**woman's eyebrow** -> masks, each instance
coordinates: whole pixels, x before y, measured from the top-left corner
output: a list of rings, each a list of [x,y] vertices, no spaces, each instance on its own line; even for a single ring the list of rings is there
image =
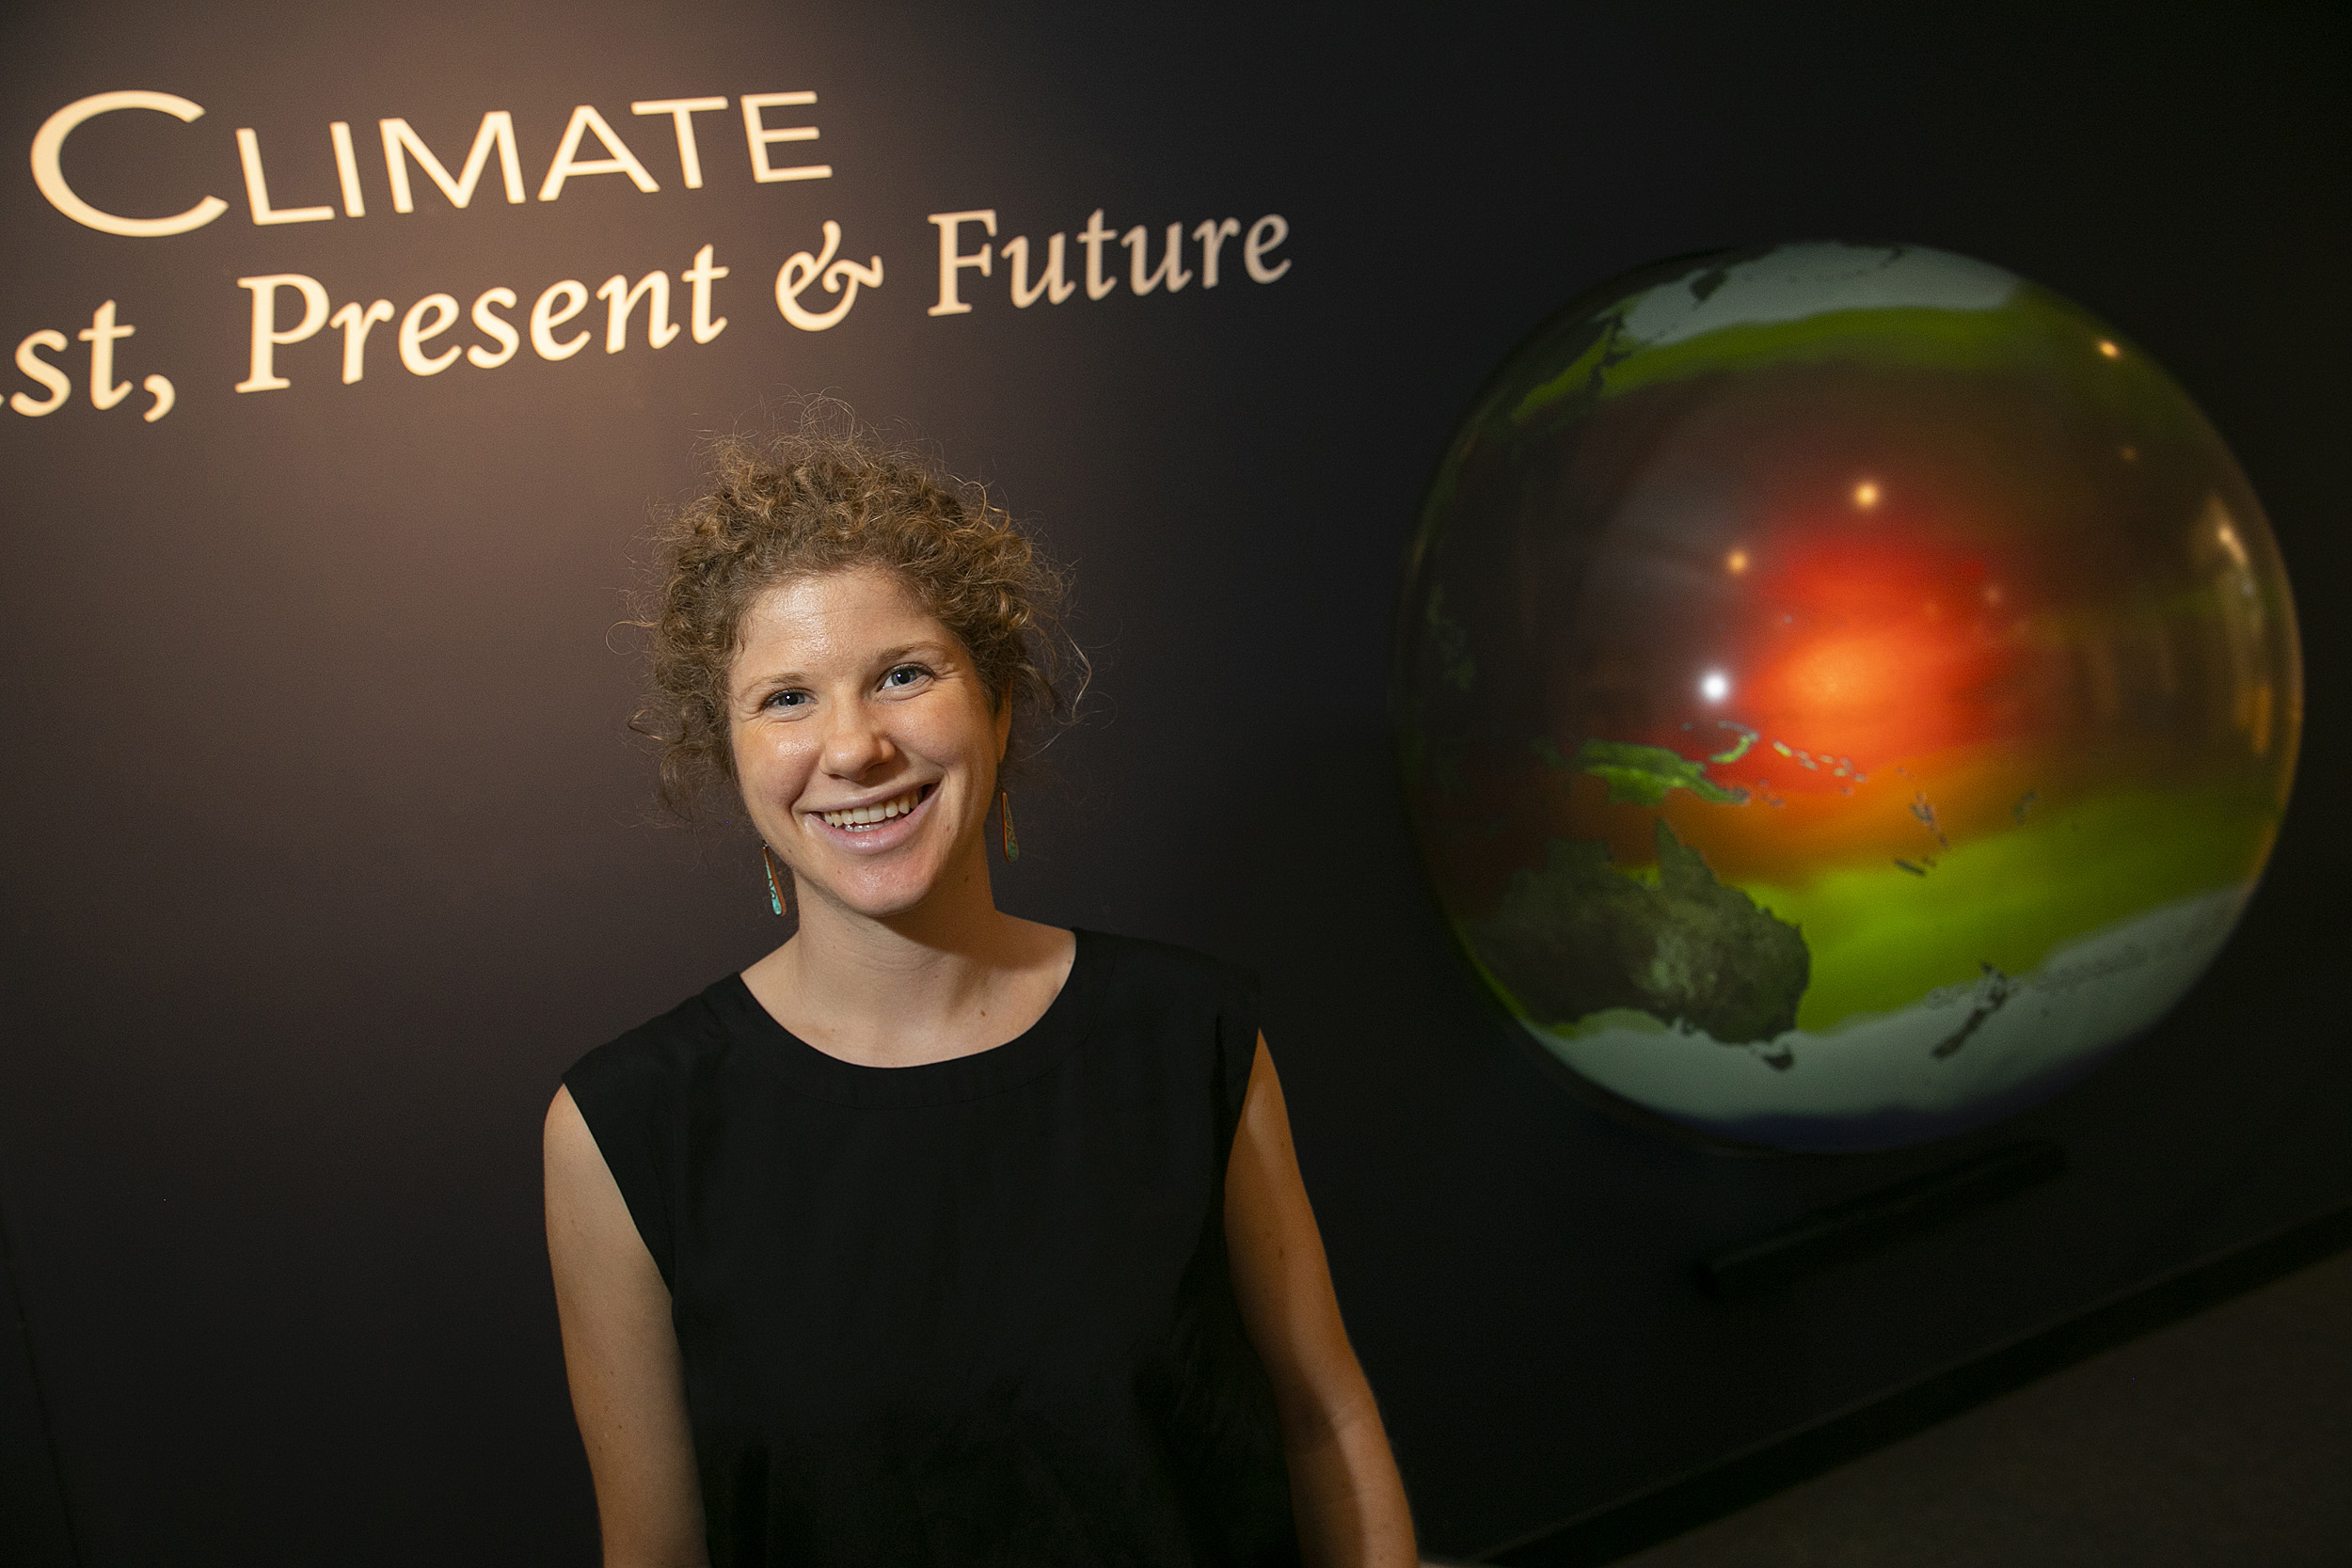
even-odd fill
[[[875,663],[887,664],[915,654],[941,656],[948,651],[946,644],[934,641],[926,640],[912,642],[886,650],[878,655]]]

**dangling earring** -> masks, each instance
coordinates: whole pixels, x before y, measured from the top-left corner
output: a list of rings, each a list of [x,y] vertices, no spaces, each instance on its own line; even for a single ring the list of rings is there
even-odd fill
[[[1009,812],[1009,792],[1000,791],[1000,816],[1004,857],[1008,863],[1017,862],[1019,856],[1019,848],[1012,819]]]
[[[774,914],[781,917],[786,913],[786,902],[773,856],[769,847],[762,842],[762,857],[771,898],[771,908]]]

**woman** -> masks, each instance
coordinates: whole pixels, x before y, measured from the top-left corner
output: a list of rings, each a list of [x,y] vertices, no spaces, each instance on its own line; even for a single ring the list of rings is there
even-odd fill
[[[763,841],[774,910],[797,907],[798,929],[769,956],[574,1066],[545,1123],[548,1228],[570,1385],[595,1481],[608,1568],[733,1568],[741,1564],[1412,1563],[1411,1524],[1376,1408],[1343,1332],[1247,976],[1183,949],[1033,924],[994,908],[985,819],[998,806],[1005,854],[1018,851],[998,772],[1021,721],[1060,717],[1048,629],[1059,584],[998,510],[860,436],[809,435],[722,450],[713,491],[683,513],[665,541],[667,579],[653,632],[665,797],[730,784]]]

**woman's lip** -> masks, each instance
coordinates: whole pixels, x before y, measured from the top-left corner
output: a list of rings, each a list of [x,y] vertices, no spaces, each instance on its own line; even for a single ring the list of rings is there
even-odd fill
[[[913,809],[881,824],[856,832],[833,826],[817,812],[804,812],[803,817],[819,834],[839,847],[854,853],[879,853],[893,847],[905,841],[938,793],[936,784],[921,786],[921,797]]]

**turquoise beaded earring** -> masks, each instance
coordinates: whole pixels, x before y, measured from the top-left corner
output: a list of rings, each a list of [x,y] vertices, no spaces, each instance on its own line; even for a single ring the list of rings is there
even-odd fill
[[[1003,854],[1008,863],[1017,862],[1019,856],[1019,847],[1009,811],[1009,792],[1000,791],[1000,816]]]
[[[762,847],[762,857],[771,898],[771,910],[778,917],[786,914],[786,901],[773,855],[769,847],[763,841]]]

